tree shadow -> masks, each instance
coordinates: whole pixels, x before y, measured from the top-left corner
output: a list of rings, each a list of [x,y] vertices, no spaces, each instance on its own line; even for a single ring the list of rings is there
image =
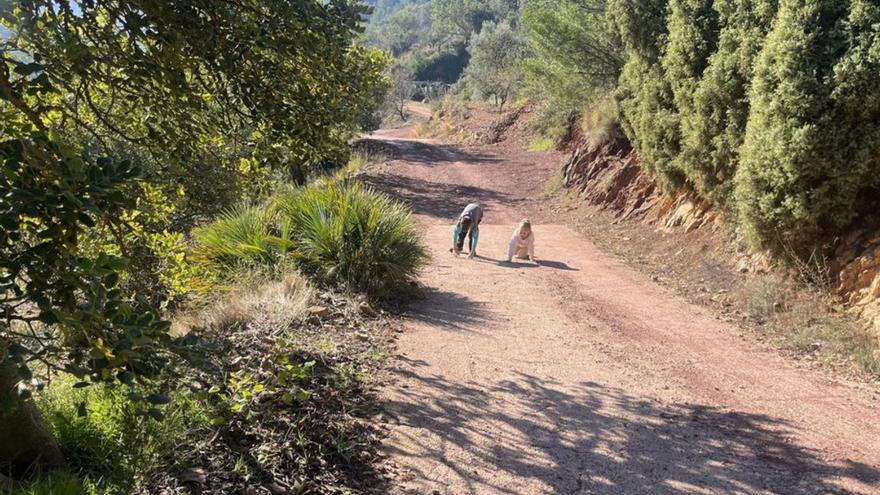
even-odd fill
[[[831,464],[823,461],[819,452],[794,443],[795,428],[783,420],[765,415],[726,410],[702,404],[664,404],[655,399],[633,396],[622,390],[587,381],[573,386],[521,373],[510,379],[484,384],[452,382],[435,375],[429,376],[404,364],[397,376],[410,386],[382,405],[402,428],[396,429],[402,440],[386,446],[387,452],[399,458],[422,489],[450,487],[457,493],[517,493],[535,491],[571,494],[601,493],[605,494],[776,493],[792,494],[845,493],[833,481],[854,480],[870,485],[880,481],[879,468],[853,462]],[[433,478],[421,469],[436,471]]]
[[[420,292],[418,309],[406,315],[410,319],[423,323],[445,329],[473,333],[479,333],[474,329],[486,325],[490,318],[485,303],[474,301],[463,295],[434,288],[426,287]]]
[[[362,177],[362,182],[389,195],[394,199],[411,205],[415,213],[437,218],[457,218],[465,204],[469,202],[494,203],[515,208],[523,201],[498,192],[478,187],[457,185],[429,181],[415,178],[396,175],[381,174]]]

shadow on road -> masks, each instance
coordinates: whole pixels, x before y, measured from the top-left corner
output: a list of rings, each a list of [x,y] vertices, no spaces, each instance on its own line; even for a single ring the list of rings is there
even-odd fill
[[[586,381],[567,391],[557,383],[524,374],[487,386],[451,382],[405,365],[396,373],[411,384],[397,400],[389,400],[383,405],[399,423],[416,429],[418,437],[395,444],[407,446],[390,450],[408,465],[437,468],[433,477],[427,472],[412,472],[415,480],[435,479],[438,490],[447,484],[458,493],[520,493],[523,484],[540,480],[544,490],[551,486],[553,493],[576,494],[597,493],[608,494],[768,493],[798,494],[845,493],[831,482],[835,479],[858,480],[869,485],[880,481],[878,468],[856,463],[832,466],[823,462],[817,451],[792,443],[792,427],[783,421],[764,415],[724,410],[700,404],[665,404],[632,396],[621,390]]]
[[[462,331],[475,333],[475,328],[485,325],[489,318],[485,303],[474,301],[466,296],[433,288],[423,288],[422,299],[419,303],[417,311],[407,315],[410,319],[449,330]]]
[[[482,203],[492,202],[502,205],[516,208],[522,201],[498,192],[477,187],[447,184],[409,177],[391,175],[363,176],[362,181],[366,184],[389,195],[395,199],[411,205],[415,213],[438,218],[456,219],[461,212],[463,205],[474,201]]]
[[[570,271],[578,271],[580,269],[574,268],[563,262],[557,261],[539,259],[537,262],[539,266],[561,270]]]

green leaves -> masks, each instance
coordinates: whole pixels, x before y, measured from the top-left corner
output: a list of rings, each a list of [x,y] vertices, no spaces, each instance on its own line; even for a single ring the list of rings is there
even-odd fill
[[[752,245],[775,248],[788,247],[800,254],[808,254],[812,245],[824,236],[838,233],[853,220],[863,194],[878,185],[880,129],[876,116],[880,108],[880,86],[870,75],[880,69],[878,54],[869,55],[867,38],[876,39],[880,14],[875,10],[861,10],[859,1],[842,3],[825,0],[780,1],[780,9],[755,64],[750,100],[752,106],[742,151],[742,162],[736,178],[736,196],[741,218]]]
[[[127,384],[158,374],[167,355],[169,322],[159,319],[158,310],[170,297],[187,291],[186,230],[195,220],[217,212],[218,190],[230,197],[261,188],[246,183],[266,178],[274,167],[295,176],[323,161],[345,160],[347,145],[387,61],[376,52],[353,46],[364,7],[344,0],[294,2],[250,0],[235,3],[115,0],[91,2],[37,0],[18,4],[19,13],[7,20],[24,35],[1,39],[0,52],[17,55],[4,58],[0,96],[0,310],[14,321],[16,333],[0,325],[0,342],[13,342],[7,357],[16,367],[34,357],[65,369],[86,383],[117,380]],[[257,260],[290,249],[289,241],[250,243],[253,234],[245,232],[238,245]],[[43,345],[19,345],[20,332],[34,332]],[[144,400],[162,405],[162,397],[153,395]],[[176,204],[192,209],[178,213]],[[250,166],[238,169],[242,159]]]
[[[415,276],[426,260],[426,250],[406,207],[382,194],[362,188],[355,184],[318,184],[278,195],[265,205],[240,208],[223,215],[213,223],[196,232],[199,255],[222,269],[241,263],[275,266],[289,256],[318,283],[345,288],[375,296],[381,296]]]
[[[524,63],[525,77],[524,82],[526,93],[537,98],[543,107],[543,116],[550,121],[549,125],[555,127],[567,126],[583,109],[585,103],[603,95],[616,86],[624,61],[623,48],[611,25],[606,19],[605,0],[566,0],[549,2],[545,0],[526,0],[522,8],[522,28],[528,39],[530,54]]]
[[[861,211],[870,208],[871,196],[880,181],[880,132],[876,117],[880,109],[880,87],[871,75],[878,71],[877,41],[878,9],[860,0],[837,2],[829,0],[753,0],[745,3],[728,0],[672,0],[649,5],[620,0],[608,2],[608,14],[620,32],[628,57],[615,94],[626,133],[639,153],[643,165],[668,192],[684,186],[737,215],[745,236],[755,249],[794,246],[808,254],[818,244],[843,231]]]
[[[120,212],[133,203],[121,190],[138,170],[128,162],[103,158],[95,160],[71,152],[70,147],[60,143],[58,135],[32,134],[0,142],[0,153],[4,166],[0,181],[0,223],[4,228],[0,241],[0,273],[8,274],[6,290],[0,295],[5,314],[31,332],[40,344],[29,348],[16,342],[17,338],[5,333],[8,327],[0,327],[0,337],[13,342],[6,357],[8,361],[23,363],[37,356],[44,363],[58,364],[81,379],[90,377],[90,381],[114,381],[116,376],[126,379],[133,369],[148,375],[167,335],[167,326],[158,324],[151,308],[135,303],[118,286],[128,266],[128,259],[102,251],[92,254],[79,249],[94,229],[100,227],[125,228],[119,221]],[[22,380],[31,380],[28,366],[20,366]],[[89,385],[84,379],[76,387]],[[38,309],[36,316],[28,308]]]
[[[492,96],[501,109],[518,87],[522,74],[522,63],[527,47],[525,38],[505,22],[497,25],[493,22],[486,22],[480,32],[472,37],[468,49],[471,56],[469,64],[465,71],[465,75],[469,84],[484,97]]]

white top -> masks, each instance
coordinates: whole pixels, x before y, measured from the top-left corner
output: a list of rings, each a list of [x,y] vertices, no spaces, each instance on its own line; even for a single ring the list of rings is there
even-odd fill
[[[514,255],[522,257],[534,258],[534,232],[530,231],[529,235],[524,239],[520,236],[520,230],[518,226],[514,231],[509,244],[508,259],[512,259]]]

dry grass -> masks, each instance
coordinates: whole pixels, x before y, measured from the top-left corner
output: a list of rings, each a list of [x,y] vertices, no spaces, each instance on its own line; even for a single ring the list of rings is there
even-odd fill
[[[580,125],[584,135],[590,143],[597,143],[604,142],[613,137],[613,133],[618,129],[618,124],[617,111],[613,99],[607,98],[592,102],[583,112]]]
[[[426,122],[420,122],[413,127],[409,134],[411,138],[421,138],[425,137],[429,135],[431,131],[431,126]]]
[[[784,246],[785,252],[789,261],[794,268],[801,282],[805,285],[815,290],[817,294],[828,294],[832,293],[834,286],[833,279],[827,256],[814,248],[808,257],[797,255],[795,249],[790,246]]]
[[[563,174],[562,170],[559,170],[545,183],[544,188],[542,193],[544,198],[550,198],[556,195],[559,191],[563,189],[564,185],[564,181]]]
[[[843,314],[833,312],[815,291],[806,292],[792,289],[771,276],[756,275],[746,283],[746,306],[752,318],[762,325],[780,345],[812,360],[835,366],[850,366],[872,377],[880,377],[880,341],[858,321]]]
[[[184,335],[194,328],[206,328],[222,333],[234,332],[251,325],[263,328],[280,329],[288,328],[305,317],[310,303],[314,296],[314,290],[300,274],[292,270],[285,270],[279,278],[261,272],[243,272],[236,285],[221,296],[203,308],[174,316],[173,332],[177,335]]]
[[[388,155],[379,151],[362,150],[353,152],[346,166],[338,170],[334,176],[334,180],[341,181],[353,177],[373,167],[387,163],[389,159]]]
[[[779,305],[780,288],[779,284],[769,277],[755,275],[746,282],[746,308],[751,317],[762,321],[766,321],[774,317]]]

